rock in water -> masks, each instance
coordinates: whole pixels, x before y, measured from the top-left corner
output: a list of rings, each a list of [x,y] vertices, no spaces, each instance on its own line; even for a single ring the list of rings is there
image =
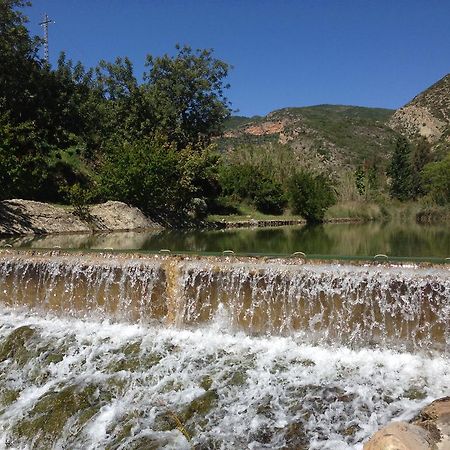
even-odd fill
[[[364,450],[450,450],[450,397],[446,397],[441,399],[436,400],[426,407],[422,409],[418,416],[410,423],[402,422],[393,422],[376,432],[372,437],[363,447]]]

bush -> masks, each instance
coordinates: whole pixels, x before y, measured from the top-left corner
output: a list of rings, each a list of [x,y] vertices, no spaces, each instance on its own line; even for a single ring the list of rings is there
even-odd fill
[[[219,179],[222,190],[224,196],[231,196],[241,200],[248,199],[253,200],[258,189],[258,180],[261,175],[257,169],[248,164],[243,164],[233,165],[223,164],[219,170]]]
[[[299,214],[305,218],[308,223],[318,223],[323,222],[326,209],[335,204],[336,200],[335,192],[329,180],[324,175],[314,175],[308,172],[302,171],[292,176],[289,182],[289,190],[291,205],[294,213]]]
[[[224,165],[220,169],[220,181],[222,189],[224,195],[236,199],[236,201],[248,200],[252,202],[259,211],[266,214],[282,214],[283,209],[287,202],[282,186],[271,177],[261,172],[258,168],[248,164],[236,164]]]
[[[66,194],[67,199],[69,203],[73,208],[73,213],[81,219],[83,220],[90,221],[92,220],[90,213],[89,204],[91,200],[91,192],[87,189],[83,187],[78,183],[71,186],[64,189]]]
[[[259,182],[254,198],[254,203],[259,212],[267,214],[272,214],[277,215],[282,214],[287,201],[284,193],[280,184],[268,178],[262,178]]]
[[[422,172],[422,182],[426,191],[434,202],[439,205],[445,205],[450,203],[450,151],[442,161],[430,163],[425,166]]]
[[[214,169],[215,159],[206,151],[202,152],[194,151],[189,148],[179,151],[172,145],[162,142],[144,140],[133,144],[127,143],[118,144],[110,149],[109,154],[101,169],[100,178],[100,190],[104,198],[114,200],[120,200],[138,207],[147,215],[157,221],[170,226],[186,226],[191,224],[193,220],[201,220],[206,214],[208,195],[214,195]]]

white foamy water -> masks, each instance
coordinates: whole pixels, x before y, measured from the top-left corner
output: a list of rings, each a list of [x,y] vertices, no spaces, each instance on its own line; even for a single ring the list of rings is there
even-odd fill
[[[170,449],[302,448],[321,449],[361,449],[363,442],[380,426],[393,419],[410,419],[423,405],[450,392],[450,360],[442,354],[396,352],[385,349],[351,348],[311,345],[298,335],[258,337],[229,332],[228,316],[222,307],[214,320],[198,328],[183,329],[148,325],[118,324],[22,313],[5,307],[0,307],[0,448],[105,449],[161,448]]]

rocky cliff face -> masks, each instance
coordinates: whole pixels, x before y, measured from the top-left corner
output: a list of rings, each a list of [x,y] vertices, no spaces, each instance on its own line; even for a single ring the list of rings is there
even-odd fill
[[[411,139],[421,136],[426,138],[430,143],[435,144],[441,141],[445,141],[450,142],[450,74],[447,75],[430,87],[418,95],[410,102],[403,107],[397,110],[388,123],[391,127]]]

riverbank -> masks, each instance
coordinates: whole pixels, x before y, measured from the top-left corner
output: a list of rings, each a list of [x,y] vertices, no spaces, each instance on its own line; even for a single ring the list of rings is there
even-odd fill
[[[101,232],[157,229],[162,227],[148,218],[138,209],[117,201],[110,201],[100,204],[90,206],[88,212],[83,215],[77,215],[71,207],[51,205],[47,203],[18,199],[0,201],[0,236],[29,235],[38,235],[58,233],[87,233],[97,231]]]
[[[265,219],[259,220],[255,219],[241,220],[232,220],[228,221],[224,219],[218,221],[210,221],[213,226],[220,229],[227,228],[248,228],[255,227],[259,228],[266,227],[273,227],[297,225],[304,225],[307,223],[305,219]],[[332,218],[325,220],[325,223],[358,223],[364,220],[348,217]]]
[[[339,202],[328,209],[325,214],[324,223],[359,223],[392,221],[403,223],[438,224],[450,222],[450,207],[431,205],[419,202],[403,202],[391,200],[387,202],[361,201],[355,201]],[[208,216],[208,222],[219,228],[267,227],[305,224],[306,220],[300,216],[292,214],[288,211],[281,215],[270,215],[264,214],[247,205],[239,205],[237,214],[221,215],[212,215]]]
[[[163,227],[146,216],[138,209],[117,201],[110,201],[100,204],[89,206],[83,214],[77,214],[73,207],[19,199],[0,201],[0,236],[6,237],[10,236],[105,232],[155,230],[161,230]],[[435,224],[450,222],[450,209],[443,207],[431,207],[415,202],[400,203],[396,202],[385,204],[370,202],[341,202],[330,208],[325,215],[324,223],[363,223],[376,222],[383,223],[389,221],[428,224]],[[275,227],[306,224],[305,219],[298,215],[290,214],[288,210],[284,215],[268,215],[261,213],[250,207],[241,205],[238,214],[222,215],[210,215],[200,228],[226,229]]]

